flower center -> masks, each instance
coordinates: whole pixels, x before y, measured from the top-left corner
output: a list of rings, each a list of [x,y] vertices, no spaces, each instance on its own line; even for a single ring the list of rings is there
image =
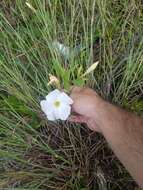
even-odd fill
[[[59,108],[61,103],[60,104],[60,100],[59,102],[58,100],[54,102],[54,106],[57,108]]]

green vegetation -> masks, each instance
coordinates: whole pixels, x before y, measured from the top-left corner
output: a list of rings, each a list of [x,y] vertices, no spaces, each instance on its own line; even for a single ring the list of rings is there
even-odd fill
[[[0,3],[0,189],[18,190],[95,190],[120,189],[133,190],[136,186],[133,180],[111,151],[102,136],[91,131],[84,126],[74,125],[67,122],[58,122],[56,123],[48,122],[41,111],[39,104],[41,96],[45,96],[53,88],[48,85],[50,73],[58,77],[62,84],[62,88],[68,89],[73,84],[83,85],[85,84],[95,89],[101,96],[110,101],[135,112],[141,115],[143,112],[143,13],[143,6],[140,0],[77,0],[29,0],[26,4],[25,0],[1,0]],[[52,44],[57,41],[70,48],[71,53],[67,56],[62,55]],[[88,75],[88,80],[81,80],[81,76],[95,61],[100,61],[95,71]]]

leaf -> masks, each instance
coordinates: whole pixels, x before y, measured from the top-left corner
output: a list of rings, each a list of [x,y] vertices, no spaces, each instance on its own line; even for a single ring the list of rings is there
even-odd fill
[[[77,86],[82,86],[80,87],[84,86],[85,82],[85,80],[83,79],[75,79],[74,81],[73,79],[73,84]]]
[[[143,100],[138,100],[134,101],[130,106],[129,104],[129,108],[131,108],[131,110],[138,112],[138,113],[143,111]]]
[[[84,76],[90,73],[95,70],[99,62],[98,60],[97,62],[96,62],[90,66],[87,70],[83,75]]]

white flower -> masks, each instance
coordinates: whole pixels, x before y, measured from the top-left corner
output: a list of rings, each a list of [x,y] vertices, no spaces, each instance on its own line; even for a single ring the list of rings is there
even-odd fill
[[[67,119],[71,112],[71,104],[73,104],[73,100],[66,94],[67,93],[61,92],[57,89],[51,92],[46,96],[46,100],[42,100],[40,103],[42,111],[44,112],[49,120],[53,121],[58,119],[65,120]]]

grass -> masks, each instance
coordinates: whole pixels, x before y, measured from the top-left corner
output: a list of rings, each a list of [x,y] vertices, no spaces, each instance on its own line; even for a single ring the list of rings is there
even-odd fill
[[[46,95],[52,88],[48,85],[48,77],[49,73],[56,75],[60,80],[63,88],[68,89],[70,85],[80,83],[80,77],[90,65],[99,60],[99,64],[95,71],[89,75],[86,85],[95,89],[104,98],[127,109],[142,115],[143,111],[143,101],[142,97],[143,89],[143,41],[142,37],[143,19],[143,6],[140,0],[125,0],[121,1],[103,0],[68,0],[56,0],[52,1],[44,0],[29,0],[27,5],[24,0],[2,0],[0,5],[0,108],[0,189],[17,190],[86,190],[97,189],[102,190],[113,189],[135,189],[137,186],[133,180],[112,152],[101,135],[92,132],[84,126],[74,125],[67,122],[62,122],[52,123],[46,120],[39,107],[40,97]],[[76,47],[80,47],[80,51],[66,58],[53,48],[52,41],[58,41],[69,47],[70,51],[75,51]]]

